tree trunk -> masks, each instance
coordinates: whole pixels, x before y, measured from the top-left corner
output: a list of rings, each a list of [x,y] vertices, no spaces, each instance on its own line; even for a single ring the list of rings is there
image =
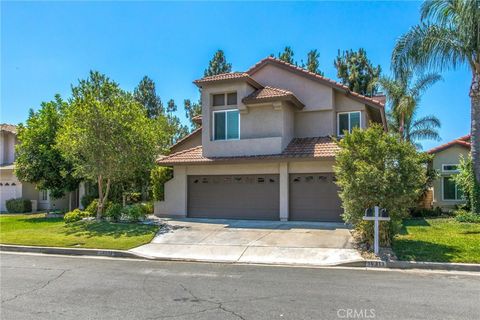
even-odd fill
[[[103,207],[103,179],[101,175],[99,175],[97,180],[98,182],[98,195],[99,193],[98,205],[97,209],[96,218],[98,221],[101,219]]]
[[[399,129],[400,138],[403,142],[405,140],[404,137],[405,118],[405,114],[403,111],[401,114],[400,126]]]
[[[472,196],[472,212],[480,214],[480,74],[474,72],[472,80],[471,88],[470,92],[471,102],[471,152],[473,168],[476,182]]]

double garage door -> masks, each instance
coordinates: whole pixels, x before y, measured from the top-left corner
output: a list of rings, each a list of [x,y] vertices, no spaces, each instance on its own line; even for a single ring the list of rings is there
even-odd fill
[[[188,176],[188,217],[215,218],[248,219],[279,220],[279,175],[207,175],[203,176]],[[327,173],[313,174],[291,174],[289,178],[289,219],[301,221],[341,221],[341,204],[338,194],[338,189],[333,180],[333,174]]]

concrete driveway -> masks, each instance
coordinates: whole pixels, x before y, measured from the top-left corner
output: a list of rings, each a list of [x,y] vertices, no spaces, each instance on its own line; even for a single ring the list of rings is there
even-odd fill
[[[151,243],[129,250],[134,253],[149,258],[179,260],[248,263],[312,265],[335,265],[354,262],[363,260],[357,250],[353,249],[351,236],[348,228],[339,223],[295,222],[210,219],[161,219],[170,226],[170,231],[165,233],[160,232]]]

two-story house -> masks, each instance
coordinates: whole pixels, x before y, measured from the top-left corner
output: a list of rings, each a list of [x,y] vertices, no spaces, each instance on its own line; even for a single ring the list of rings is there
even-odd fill
[[[320,221],[341,221],[342,208],[333,172],[334,157],[339,148],[331,138],[357,127],[365,128],[372,122],[381,124],[386,128],[384,105],[381,101],[352,92],[344,85],[269,56],[245,72],[236,72],[207,77],[193,81],[201,90],[202,112],[202,126],[172,147],[171,154],[157,160],[158,165],[173,166],[175,176],[165,184],[165,201],[155,203],[155,214],[161,216],[221,218]]]
[[[15,147],[18,143],[17,132],[17,127],[9,124],[1,124],[0,127],[0,212],[6,211],[6,201],[10,199],[22,198],[24,199],[33,200],[32,207],[33,211],[41,210],[60,209],[66,210],[72,207],[76,207],[78,203],[78,192],[72,192],[64,197],[59,199],[52,199],[47,190],[37,190],[33,184],[19,181],[14,173]]]

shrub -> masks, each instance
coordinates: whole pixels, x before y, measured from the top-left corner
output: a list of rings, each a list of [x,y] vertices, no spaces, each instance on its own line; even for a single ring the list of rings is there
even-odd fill
[[[154,207],[153,202],[144,202],[140,204],[145,215],[149,215],[154,213]]]
[[[474,213],[463,210],[457,210],[455,213],[455,220],[459,222],[472,223],[480,223],[480,215],[478,214],[474,214]]]
[[[31,212],[32,208],[31,201],[26,199],[18,198],[16,199],[11,199],[6,201],[6,207],[8,212],[11,213],[22,213]]]
[[[95,215],[97,213],[98,205],[98,199],[93,199],[90,203],[86,208],[85,210],[93,215]]]
[[[127,204],[133,204],[137,203],[141,201],[141,196],[143,195],[139,192],[128,192],[124,194],[125,196],[126,205]]]
[[[105,212],[104,216],[109,219],[113,221],[119,221],[122,215],[122,210],[123,208],[121,204],[116,203],[113,203],[109,204]]]
[[[92,201],[96,199],[97,198],[93,195],[84,195],[81,200],[81,205],[82,203],[83,208],[87,208],[90,205]]]
[[[127,221],[130,222],[135,222],[143,220],[145,218],[145,214],[144,210],[140,204],[136,204],[132,205],[128,205],[122,209],[122,213],[121,220]]]
[[[80,209],[76,209],[72,211],[67,213],[64,215],[64,219],[65,223],[70,223],[74,222],[79,221],[86,217],[90,217],[94,215],[93,214],[87,211],[81,211]]]
[[[469,210],[476,211],[480,214],[480,186],[477,185],[474,170],[471,156],[468,156],[466,159],[462,156],[460,160],[459,173],[453,176],[452,176],[455,181],[458,185],[463,191],[465,197],[466,203],[465,209]]]
[[[373,125],[366,130],[354,129],[352,133],[345,135],[338,143],[340,150],[337,154],[334,168],[336,176],[336,182],[340,189],[339,195],[342,201],[344,212],[343,219],[347,222],[353,224],[357,230],[368,237],[367,241],[371,241],[369,229],[372,228],[373,222],[363,223],[364,210],[376,205],[386,209],[392,219],[392,223],[382,223],[388,235],[381,236],[387,241],[383,244],[388,246],[395,233],[399,231],[396,227],[401,219],[407,216],[410,208],[414,207],[419,196],[427,180],[427,170],[425,165],[432,157],[418,152],[410,142],[400,141],[397,136],[389,135],[378,125]]]
[[[172,168],[168,167],[156,167],[151,171],[150,176],[152,192],[154,200],[160,201],[164,201],[164,184],[173,177],[173,172]]]

